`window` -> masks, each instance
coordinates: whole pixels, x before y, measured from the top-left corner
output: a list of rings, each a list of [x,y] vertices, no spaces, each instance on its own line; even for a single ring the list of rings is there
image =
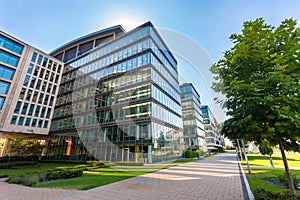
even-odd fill
[[[31,118],[27,118],[25,124],[25,126],[29,126],[30,124]]]
[[[5,81],[0,81],[0,94],[7,94],[10,84],[11,83],[3,82]]]
[[[46,118],[49,119],[50,117],[51,110],[52,109],[48,108]]]
[[[37,117],[38,117],[40,110],[41,106],[37,106],[35,112],[34,116]]]
[[[35,62],[36,61],[37,53],[34,52],[32,56],[31,62]]]
[[[9,124],[16,124],[17,118],[17,116],[13,116],[11,120],[11,123]]]
[[[0,61],[13,66],[16,67],[18,63],[19,59],[19,58],[9,53],[5,52],[1,50],[0,51]]]
[[[21,114],[25,115],[28,107],[28,103],[24,103]]]
[[[38,124],[38,128],[42,128],[43,120],[39,120]]]
[[[47,128],[48,126],[48,121],[45,121],[43,128]]]
[[[43,56],[41,55],[39,55],[37,62],[37,64],[41,65],[42,60]]]
[[[31,101],[30,100],[32,96],[33,91],[32,90],[28,90],[26,98],[27,101]]]
[[[40,93],[38,101],[38,103],[42,103],[44,95],[43,93]]]
[[[37,119],[33,119],[32,122],[31,126],[34,127],[36,127],[37,121]]]
[[[46,58],[45,57],[42,65],[43,67],[47,67],[46,66],[48,59]]]
[[[0,36],[0,46],[4,47],[5,48],[18,54],[21,54],[23,49],[23,46],[5,37],[1,35]]]
[[[32,104],[29,109],[28,114],[28,115],[32,116],[34,108],[34,104]]]
[[[30,88],[34,88],[35,83],[36,79],[37,78],[33,77],[32,76],[30,84]]]
[[[15,70],[9,68],[2,65],[0,65],[0,77],[5,79],[12,80]]]
[[[31,62],[30,64],[27,71],[28,74],[31,74],[33,70],[34,66]]]
[[[43,118],[44,118],[46,110],[46,107],[43,107],[41,113],[40,117]]]
[[[25,95],[26,89],[27,88],[22,88],[21,93],[20,91],[19,99],[23,99]]]
[[[24,86],[27,86],[29,82],[30,76],[26,76],[23,83]]]
[[[22,103],[23,102],[17,102],[17,104],[14,111],[15,114],[18,114],[20,110]]]
[[[24,119],[24,117],[20,117],[18,123],[18,125],[23,125]]]
[[[0,96],[0,108],[1,110],[4,103],[5,99],[5,98]]]

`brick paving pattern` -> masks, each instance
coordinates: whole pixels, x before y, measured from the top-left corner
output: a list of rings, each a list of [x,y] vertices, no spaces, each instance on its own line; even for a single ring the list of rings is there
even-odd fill
[[[32,200],[36,199],[77,200],[81,199],[110,200],[182,200],[216,200],[220,199],[225,200],[240,200],[244,199],[240,174],[235,154],[231,153],[220,154],[195,162],[188,163],[129,179],[108,185],[85,191],[80,191],[56,189],[47,189],[31,188],[0,182],[0,199],[16,199]]]

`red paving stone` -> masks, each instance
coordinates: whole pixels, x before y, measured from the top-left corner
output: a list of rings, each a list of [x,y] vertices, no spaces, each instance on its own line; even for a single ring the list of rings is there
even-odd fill
[[[32,188],[0,182],[0,199],[15,200],[21,199],[28,200],[32,200],[36,199],[41,200],[51,199],[62,200],[62,199],[73,200],[83,199],[90,200],[138,200],[172,200],[176,199],[181,200],[216,200],[220,199],[225,200],[240,200],[244,199],[241,180],[241,176],[235,154],[231,153],[223,153],[195,162],[188,163],[151,173],[104,186],[85,191],[80,191],[56,189]]]

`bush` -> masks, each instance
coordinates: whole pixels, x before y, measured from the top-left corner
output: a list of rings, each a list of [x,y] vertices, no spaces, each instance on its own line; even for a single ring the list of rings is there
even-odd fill
[[[184,157],[187,158],[199,157],[197,156],[201,154],[201,151],[199,150],[194,151],[190,150],[186,150],[184,153]]]
[[[31,186],[38,183],[42,181],[49,180],[63,179],[72,178],[78,177],[83,175],[83,170],[77,169],[75,170],[71,170],[55,171],[51,171],[46,173],[32,174],[28,174],[24,176],[21,176],[11,177],[8,179],[8,183],[16,184],[20,184],[28,186]]]
[[[145,164],[142,162],[116,162],[115,165],[124,166],[142,166]]]
[[[1,163],[0,164],[0,169],[14,169],[19,168],[25,166],[36,166],[37,164],[37,162],[33,161],[19,161],[17,162]]]
[[[47,173],[46,178],[48,180],[62,179],[73,178],[78,177],[83,175],[83,170],[79,169],[74,169],[76,170],[71,170],[55,171],[51,171]]]
[[[267,191],[263,189],[257,189],[253,191],[253,194],[255,198],[255,200],[283,200],[281,199],[288,200],[300,200],[300,197],[298,196],[297,195],[294,199],[291,194],[287,192],[288,193],[273,193],[269,191]]]
[[[288,181],[285,173],[281,173],[283,174],[279,174],[276,178],[277,178],[278,182],[285,186],[288,186]],[[296,174],[291,173],[291,175],[295,185],[300,182],[300,177],[298,176],[296,176]]]

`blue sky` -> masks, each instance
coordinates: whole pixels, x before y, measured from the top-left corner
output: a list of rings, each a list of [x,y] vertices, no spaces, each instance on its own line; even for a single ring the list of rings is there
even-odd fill
[[[137,0],[126,1],[122,0],[117,1],[97,0],[0,0],[0,29],[23,41],[48,53],[63,44],[78,37],[100,29],[119,24],[123,25],[126,31],[147,21],[151,21],[157,27],[175,30],[189,37],[205,50],[212,62],[216,62],[222,58],[224,51],[230,48],[232,44],[229,39],[230,34],[240,32],[244,21],[250,20],[254,20],[259,17],[263,17],[268,24],[277,25],[286,18],[295,18],[300,24],[300,1],[296,0],[251,0],[246,1],[238,0],[188,0],[184,1],[168,0],[153,0],[149,1]],[[208,88],[203,89],[200,83],[199,92],[203,97],[202,102],[210,104],[207,100],[209,95],[201,93],[209,93]],[[185,75],[185,79],[194,82],[192,76]],[[221,115],[217,118],[221,121],[223,117]],[[203,67],[208,71],[209,65]]]

